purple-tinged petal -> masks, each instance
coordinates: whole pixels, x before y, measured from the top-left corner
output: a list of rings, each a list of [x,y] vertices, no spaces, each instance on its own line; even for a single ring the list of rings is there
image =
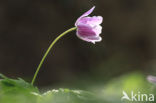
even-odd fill
[[[77,24],[81,18],[82,18],[91,14],[95,8],[95,7],[94,5],[91,9],[86,12],[81,16],[78,18],[75,24],[76,27],[77,25]]]
[[[99,36],[95,37],[88,37],[88,40],[94,44],[96,43],[94,42],[99,42],[103,39]]]
[[[95,16],[91,17],[85,17],[80,19],[77,25],[80,23],[82,23],[92,25],[98,25],[102,23],[103,19],[103,17],[101,16]]]
[[[88,25],[82,24],[80,25],[78,25],[77,28],[77,34],[81,37],[87,37],[92,36],[90,37],[95,36],[96,36],[96,32],[93,31],[93,28]]]
[[[156,84],[156,77],[154,76],[149,75],[147,78],[147,80],[151,83],[152,83]]]
[[[94,42],[99,42],[103,39],[99,36],[87,37],[81,37],[80,34],[79,36],[77,31],[77,36],[81,39],[85,41],[90,42],[94,44],[96,43]]]

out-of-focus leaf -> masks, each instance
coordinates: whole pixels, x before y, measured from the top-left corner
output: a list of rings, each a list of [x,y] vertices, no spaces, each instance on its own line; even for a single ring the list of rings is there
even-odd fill
[[[91,93],[86,91],[78,90],[61,89],[57,90],[48,91],[42,94],[40,94],[37,88],[26,82],[22,79],[21,78],[15,79],[11,79],[1,74],[0,76],[2,79],[0,81],[0,103],[104,103],[100,101],[99,101],[94,94]]]
[[[76,90],[62,89],[58,89],[60,90],[55,90],[49,91],[43,94],[39,101],[41,101],[38,103],[101,103],[92,93],[80,90]]]
[[[31,92],[34,92],[39,93],[38,89],[35,87],[34,87],[30,84],[26,82],[22,79],[21,78],[15,79],[11,79],[1,74],[0,75],[1,79],[2,78],[0,81],[0,103],[36,103],[37,98],[38,97]]]
[[[154,92],[152,91],[151,90],[151,84],[146,80],[146,76],[141,73],[137,72],[135,73],[127,74],[117,78],[115,78],[108,82],[104,87],[103,92],[101,96],[101,97],[109,102],[114,103],[120,103],[122,102],[121,99],[123,95],[123,91],[127,93],[130,97],[132,91],[136,94],[140,93],[141,94],[150,94]],[[124,103],[129,103],[129,101],[124,101]]]

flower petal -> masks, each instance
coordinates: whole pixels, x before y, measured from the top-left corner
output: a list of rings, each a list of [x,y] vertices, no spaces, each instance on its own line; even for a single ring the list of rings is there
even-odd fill
[[[89,41],[95,44],[95,42],[99,42],[103,39],[99,36],[95,37],[90,37],[87,39],[91,40]]]
[[[94,5],[91,9],[86,12],[81,16],[78,18],[75,24],[76,27],[77,25],[77,24],[81,18],[82,18],[91,14],[95,8],[95,7]]]
[[[93,28],[88,25],[84,24],[80,24],[82,25],[78,25],[77,28],[77,35],[79,35],[81,37],[91,37],[89,36],[93,37],[91,36],[96,36],[96,32],[93,31]]]
[[[101,25],[97,25],[95,26],[94,26],[92,30],[96,33],[97,37],[98,36],[102,33],[102,26]]]
[[[147,78],[147,80],[151,83],[156,83],[156,77],[151,75],[150,74]]]
[[[91,25],[95,26],[93,25],[98,25],[102,23],[103,19],[103,17],[101,16],[94,16],[92,17],[85,17],[80,19],[78,23],[82,23]]]
[[[77,35],[79,38],[85,41],[90,42],[94,44],[96,43],[94,42],[99,42],[103,39],[99,36],[87,37],[81,37],[78,35]]]

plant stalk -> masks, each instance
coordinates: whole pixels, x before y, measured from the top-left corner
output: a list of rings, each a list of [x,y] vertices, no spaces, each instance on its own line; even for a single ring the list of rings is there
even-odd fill
[[[31,84],[33,85],[35,81],[37,76],[40,69],[48,54],[56,42],[62,37],[68,33],[72,31],[76,30],[76,27],[72,27],[74,28],[71,28],[61,34],[51,43],[49,47],[45,53],[38,66],[32,80]]]

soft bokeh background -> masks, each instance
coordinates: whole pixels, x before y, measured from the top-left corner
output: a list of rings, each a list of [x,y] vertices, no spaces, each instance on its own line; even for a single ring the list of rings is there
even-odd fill
[[[75,31],[67,35],[56,44],[43,65],[37,78],[36,85],[42,88],[44,87],[57,88],[61,87],[78,89],[95,88],[91,85],[97,85],[104,84],[121,76],[124,75],[134,74],[130,80],[128,85],[132,85],[138,83],[137,81],[140,77],[145,79],[148,74],[156,75],[156,11],[156,0],[43,0],[34,1],[30,0],[1,0],[0,3],[0,72],[12,78],[20,77],[30,82],[37,67],[43,55],[50,44],[59,34],[73,26],[77,18],[86,11],[90,9],[94,4],[96,8],[92,15],[102,15],[104,19],[103,25],[103,33],[101,34],[103,41],[99,43],[93,44],[85,42],[77,38],[75,34]],[[116,89],[109,89],[114,90]]]

